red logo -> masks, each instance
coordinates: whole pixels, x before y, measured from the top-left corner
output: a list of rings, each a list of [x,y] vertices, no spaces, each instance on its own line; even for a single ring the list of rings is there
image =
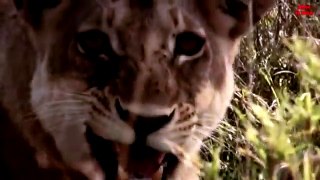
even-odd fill
[[[300,4],[295,11],[295,14],[298,16],[309,16],[320,15],[320,8],[316,7],[318,6],[305,4]]]

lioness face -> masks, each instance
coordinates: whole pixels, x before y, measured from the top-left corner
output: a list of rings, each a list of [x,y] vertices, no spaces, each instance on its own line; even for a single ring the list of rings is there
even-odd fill
[[[232,65],[239,46],[239,40],[249,28],[250,22],[249,2],[238,0],[72,0],[16,0],[16,6],[30,29],[29,34],[37,54],[33,55],[36,65],[31,85],[31,104],[42,125],[53,137],[57,147],[66,163],[86,173],[88,177],[99,178],[96,172],[92,174],[94,161],[85,136],[86,127],[90,127],[95,134],[113,142],[119,151],[119,160],[121,167],[129,174],[127,178],[152,177],[161,164],[164,153],[173,153],[182,161],[198,152],[203,139],[209,136],[223,117],[233,93],[233,76]],[[257,22],[271,5],[274,0],[254,0],[252,4],[253,23]],[[173,179],[188,177],[178,170],[171,175]],[[78,165],[84,162],[90,162],[91,166]]]

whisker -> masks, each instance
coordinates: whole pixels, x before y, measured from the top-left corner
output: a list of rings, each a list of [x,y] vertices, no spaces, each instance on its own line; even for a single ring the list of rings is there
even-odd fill
[[[190,137],[197,142],[200,142],[201,146],[202,147],[203,147],[208,150],[210,150],[210,147],[208,146],[204,143],[203,144],[203,140],[201,140],[201,139],[194,136]]]
[[[86,103],[85,101],[76,99],[64,99],[62,100],[54,100],[41,104],[41,106],[49,106],[54,105],[58,104],[57,105],[61,104],[70,103]]]
[[[94,105],[94,106],[98,111],[103,112],[104,112],[106,108],[105,107],[100,101],[99,103],[99,101],[96,97],[92,96],[84,96],[86,97],[81,97],[81,101],[82,100],[87,103],[89,103],[93,105]]]
[[[202,136],[200,136],[196,134],[193,134],[189,137],[195,140],[203,142],[204,138],[208,137],[204,135],[206,134],[204,134],[200,132],[196,132],[201,135]]]
[[[60,94],[61,95],[66,99],[82,100],[87,102],[91,102],[94,99],[96,99],[96,97],[90,93],[86,91],[86,92],[73,93],[60,91],[58,90],[52,90],[54,91],[50,91],[50,93],[58,95]]]
[[[79,92],[69,92],[61,91],[56,89],[54,90],[50,90],[50,93],[57,94],[68,95],[66,96],[73,97],[83,97],[88,96],[86,97],[91,96],[93,96],[89,93],[90,89],[89,91]]]
[[[49,112],[45,114],[43,114],[42,118],[58,117],[64,117],[78,115],[88,114],[88,115],[91,113],[84,111],[75,110],[71,110],[67,112],[56,111],[58,112]]]
[[[24,119],[37,118],[37,115],[33,112],[28,112],[30,113],[26,113],[22,115],[23,120]]]
[[[64,100],[61,100],[57,101],[53,101],[42,104],[34,108],[37,109],[41,109],[48,108],[46,109],[52,108],[59,107],[70,106],[68,107],[73,106],[80,106],[78,105],[85,106],[89,106],[89,103],[86,103],[82,101],[74,100],[67,100],[69,101]]]
[[[213,130],[217,128],[218,126],[219,128],[219,121],[215,121],[211,119],[206,119],[202,118],[200,119],[199,120],[200,124],[201,122],[202,127],[208,127],[212,129]]]
[[[201,139],[196,137],[197,136],[189,136],[188,139],[180,139],[175,141],[176,143],[182,145],[183,148],[184,146],[186,143],[186,142],[190,142],[191,139],[193,143],[192,142],[192,146],[194,146],[194,143],[201,142],[202,145],[202,140]]]
[[[36,110],[37,115],[41,117],[42,119],[46,114],[61,113],[68,114],[68,112],[76,111],[79,112],[84,112],[84,111],[88,112],[93,109],[91,107],[87,105],[79,106],[71,106],[66,105],[62,106],[53,108],[48,108],[44,107],[38,110]]]
[[[183,148],[176,144],[170,141],[166,142],[171,149],[172,153],[177,156],[177,157],[181,162],[190,166],[196,167],[200,167],[202,165],[199,162],[194,159],[187,153],[183,150]]]
[[[216,116],[212,113],[203,113],[198,115],[199,117],[200,119],[200,117],[203,118],[214,119]]]
[[[76,121],[72,121],[68,120],[63,122],[65,123],[57,123],[51,124],[46,126],[47,130],[48,130],[52,132],[59,132],[65,128],[67,127],[71,127],[77,125],[84,125],[86,124],[82,122],[88,121],[88,120],[84,118],[82,119],[77,119]]]
[[[89,109],[86,107],[73,107],[67,106],[69,107],[64,107],[63,109],[57,108],[53,109],[47,108],[42,108],[35,113],[33,112],[25,113],[27,114],[23,115],[23,119],[26,121],[41,121],[41,119],[45,121],[46,123],[51,122],[52,124],[57,123],[55,124],[59,124],[66,121],[66,119],[70,119],[65,117],[67,116],[71,116],[73,117],[77,116],[78,117],[82,115],[88,115],[89,113]],[[55,118],[54,120],[50,121],[47,119],[52,119]]]
[[[45,116],[44,119],[46,119],[46,127],[51,129],[51,130],[56,128],[60,126],[67,126],[79,123],[84,123],[84,122],[89,120],[91,116],[87,113],[81,113],[77,112],[71,113],[71,112],[67,114],[52,114],[50,114]],[[48,121],[48,120],[53,119],[54,117],[54,121]],[[68,117],[66,117],[66,115],[70,116]],[[79,120],[80,119],[82,120]]]

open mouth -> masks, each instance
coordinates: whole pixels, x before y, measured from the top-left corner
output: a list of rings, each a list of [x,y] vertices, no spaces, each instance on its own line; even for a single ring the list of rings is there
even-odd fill
[[[90,127],[87,127],[86,136],[88,142],[89,142],[91,149],[92,155],[97,161],[104,172],[106,180],[116,180],[118,176],[118,164],[117,153],[113,147],[114,146],[112,141],[110,141],[106,140],[99,136],[95,134],[94,133]]]
[[[159,170],[162,165],[164,158],[165,154],[144,145],[134,144],[130,147],[129,154],[128,162],[127,167],[127,172],[129,176],[130,179],[152,179],[152,178]]]
[[[139,179],[151,180],[160,169],[164,162],[165,154],[143,144],[135,143],[131,145],[130,144],[129,149],[127,163],[125,170],[130,180]],[[98,162],[105,174],[107,180],[116,180],[118,176],[118,170],[119,162],[117,157],[121,156],[121,152],[116,151],[115,147],[113,142],[104,139],[94,134],[92,130],[88,127],[87,133],[86,133],[88,141],[91,147],[92,153]]]
[[[93,133],[89,126],[86,135],[92,151],[93,155],[96,159],[105,173],[106,179],[111,180],[116,180],[118,175],[118,167],[120,163],[117,158],[127,152],[126,167],[123,167],[127,174],[130,180],[139,179],[143,179],[148,180],[155,179],[154,176],[160,172],[161,168],[165,161],[166,154],[150,147],[146,145],[146,139],[149,134],[156,131],[162,127],[166,124],[171,120],[174,112],[169,115],[157,116],[152,118],[135,115],[136,119],[133,127],[135,131],[136,135],[136,141],[132,144],[126,147],[127,149],[124,153],[115,148],[116,147],[116,143],[106,140]],[[130,114],[130,112],[121,106],[120,100],[116,100],[115,107],[119,116],[122,120],[126,121]]]
[[[118,114],[120,118],[120,119],[124,120],[124,121],[128,119],[130,112],[122,107],[119,99],[117,98],[115,102],[115,107]]]

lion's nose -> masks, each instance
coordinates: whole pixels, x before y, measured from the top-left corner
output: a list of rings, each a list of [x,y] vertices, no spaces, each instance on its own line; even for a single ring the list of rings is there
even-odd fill
[[[160,116],[150,117],[137,116],[137,118],[135,122],[134,127],[136,134],[136,138],[139,139],[143,139],[147,137],[150,134],[157,131],[163,127],[170,122],[173,118],[175,111],[171,111],[173,112],[169,115],[164,115]]]
[[[122,107],[120,102],[118,101],[120,100],[116,100],[115,104],[115,108],[117,112],[119,117],[124,121],[127,121],[130,125],[131,124],[136,134],[136,140],[142,140],[144,141],[148,135],[160,129],[170,122],[173,118],[175,113],[175,110],[171,110],[173,111],[168,115],[162,115],[146,116],[135,113],[137,112],[132,112]]]

